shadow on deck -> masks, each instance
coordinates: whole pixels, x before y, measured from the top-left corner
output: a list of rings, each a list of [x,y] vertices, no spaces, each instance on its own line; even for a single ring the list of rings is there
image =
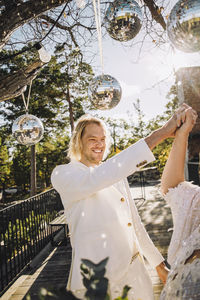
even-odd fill
[[[46,248],[45,252],[38,257],[35,258],[31,264],[31,268],[25,270],[1,298],[3,300],[20,300],[57,299],[70,300],[70,296],[66,294],[66,290],[67,280],[69,272],[71,259],[71,249],[69,240],[63,240],[63,232],[60,232],[58,239],[58,246],[54,247],[50,245]],[[170,209],[165,206],[167,205],[158,191],[159,184],[147,184],[145,188],[146,192],[146,200],[140,208],[139,213],[148,232],[155,244],[165,258],[167,254],[167,250],[172,233],[167,230],[172,227],[172,222]],[[158,300],[163,286],[158,277],[156,271],[151,269],[151,268],[147,263],[147,267],[153,283],[154,288],[155,300]],[[134,186],[130,188],[134,198],[138,196],[141,191],[140,187]]]
[[[71,299],[66,297],[66,290],[67,280],[70,268],[71,256],[71,248],[69,239],[62,240],[64,236],[63,232],[59,234],[58,246],[54,247],[50,245],[46,247],[45,251],[37,256],[30,265],[30,267],[25,270],[14,283],[1,298],[3,300],[18,300],[22,299],[25,300],[48,299]]]

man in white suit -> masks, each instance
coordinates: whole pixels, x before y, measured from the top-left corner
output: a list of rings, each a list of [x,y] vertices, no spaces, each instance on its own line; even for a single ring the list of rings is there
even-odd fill
[[[164,139],[172,136],[181,122],[182,113],[185,109],[183,104],[173,117],[162,127],[143,139],[111,158],[102,163],[109,146],[109,136],[105,124],[99,119],[86,115],[79,119],[70,142],[69,156],[71,160],[70,164],[59,165],[53,171],[51,179],[53,187],[57,190],[61,197],[63,203],[71,237],[72,253],[72,262],[67,289],[71,291],[82,300],[85,292],[80,271],[81,258],[88,259],[96,263],[109,256],[105,277],[109,278],[109,291],[112,299],[119,297],[125,284],[131,287],[128,295],[130,299],[154,300],[152,284],[144,264],[143,255],[147,258],[152,267],[155,267],[162,281],[165,282],[167,275],[164,259],[152,242],[142,224],[130,192],[126,177],[154,160],[151,150]]]

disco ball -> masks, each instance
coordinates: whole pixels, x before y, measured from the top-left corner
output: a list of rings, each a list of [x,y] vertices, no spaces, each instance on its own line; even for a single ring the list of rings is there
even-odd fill
[[[200,0],[181,0],[176,3],[171,12],[168,19],[167,26],[167,30],[168,36],[173,45],[178,49],[184,52],[195,52],[200,51]]]
[[[33,145],[37,143],[42,139],[44,131],[44,128],[42,122],[36,116],[28,114],[24,114],[16,119],[13,124],[12,129],[12,131],[13,135],[19,144],[28,145]]]
[[[116,79],[109,75],[99,75],[93,79],[89,87],[88,94],[90,100],[93,105],[97,108],[101,110],[110,109],[116,106],[119,102],[121,98],[122,91],[120,85]]]
[[[111,37],[116,40],[124,42],[124,41],[128,41],[134,38],[140,30],[142,25],[142,22],[143,18],[141,9],[137,2],[133,0],[128,0],[124,1],[120,0],[115,0],[114,2],[110,3],[105,15],[105,25],[108,32]]]

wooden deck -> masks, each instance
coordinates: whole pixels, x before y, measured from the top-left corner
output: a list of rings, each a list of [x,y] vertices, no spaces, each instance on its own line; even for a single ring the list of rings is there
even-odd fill
[[[31,267],[23,272],[23,273],[7,291],[1,298],[3,300],[14,300],[25,299],[23,300],[50,299],[45,297],[48,293],[52,300],[54,295],[60,296],[56,299],[66,299],[65,294],[65,290],[67,283],[67,279],[70,267],[71,255],[71,249],[69,239],[66,241],[60,242],[59,246],[53,247],[50,245],[48,250],[41,256],[32,262]]]
[[[147,200],[144,203],[139,209],[139,213],[144,225],[150,236],[155,245],[164,257],[167,260],[167,251],[168,247],[171,237],[172,231],[168,229],[172,229],[173,224],[172,223],[172,218],[170,208],[166,206],[166,203],[159,191],[159,183],[154,185],[148,185],[145,187],[146,197]],[[147,267],[151,277],[154,289],[155,300],[158,300],[163,286],[157,275],[157,273],[154,268],[153,270],[147,263]],[[131,189],[133,197],[134,197],[135,188]]]
[[[25,270],[1,298],[3,300],[28,300],[49,299],[70,300],[69,296],[66,297],[65,289],[70,266],[71,254],[71,250],[69,242],[63,241],[56,247],[52,247],[51,245],[32,262],[31,266],[32,268]],[[146,228],[155,244],[166,259],[167,249],[171,235],[171,232],[167,232],[168,228],[172,227],[171,213],[169,208],[165,207],[165,203],[158,191],[158,185],[154,184],[155,185],[147,185],[145,189],[147,199],[139,210],[140,215]],[[151,269],[150,265],[147,265],[149,271],[153,282],[155,296],[155,300],[158,300],[162,287],[162,285],[157,275],[156,271]],[[134,198],[139,197],[140,192],[140,187],[132,187],[131,190]],[[62,239],[62,233],[58,238]]]

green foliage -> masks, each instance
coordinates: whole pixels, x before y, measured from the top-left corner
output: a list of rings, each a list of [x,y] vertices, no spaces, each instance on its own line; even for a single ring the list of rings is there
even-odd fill
[[[49,138],[40,142],[36,147],[37,151],[37,176],[38,186],[42,187],[43,188],[50,186],[50,178],[52,171],[56,165],[66,163],[70,161],[67,158],[67,153],[66,151],[68,147],[69,141],[69,136],[63,137],[67,134],[66,133],[61,136],[57,135],[54,141],[50,138]]]
[[[90,300],[109,300],[110,298],[108,291],[108,287],[109,283],[108,279],[104,276],[106,272],[106,265],[108,261],[108,257],[96,264],[91,261],[86,259],[82,259],[81,269],[81,273],[83,277],[83,284],[86,288],[85,299]],[[122,292],[122,296],[115,299],[116,300],[128,300],[127,295],[128,297],[128,292],[131,288],[129,286],[125,286]]]
[[[105,267],[107,263],[108,259],[109,258],[106,258],[97,264],[95,264],[89,260],[83,259],[82,260],[81,269],[81,273],[83,277],[83,284],[87,290],[85,294],[85,298],[89,300],[110,300],[109,296],[107,292],[108,288],[108,279],[104,277],[106,271]]]
[[[43,68],[38,76],[33,82],[32,87],[29,108],[29,113],[35,115],[42,120],[45,130],[43,139],[36,145],[37,161],[37,179],[40,190],[50,186],[50,176],[55,165],[60,164],[67,163],[67,151],[69,142],[70,132],[73,128],[73,122],[85,113],[85,109],[91,106],[88,103],[87,89],[93,75],[92,69],[90,65],[84,62],[82,54],[78,48],[67,47],[64,43],[57,46],[54,56],[49,63]],[[22,145],[17,145],[11,134],[11,127],[14,120],[25,112],[22,97],[20,96],[11,101],[7,101],[0,103],[0,113],[3,119],[3,123],[0,129],[3,141],[12,151],[12,158],[13,162],[12,169],[9,163],[9,159],[6,146],[0,150],[0,160],[2,158],[2,165],[6,160],[6,167],[0,166],[0,170],[3,176],[1,178],[8,183],[8,176],[13,179],[13,184],[22,187],[23,191],[30,183],[30,148]],[[26,66],[37,57],[37,51],[34,50],[16,57],[11,61],[7,61],[0,69],[0,77],[13,71]],[[29,91],[25,91],[25,97],[26,99]],[[3,50],[2,55],[6,55],[7,51]]]
[[[166,108],[163,114],[164,115],[158,116],[154,119],[150,120],[148,124],[147,123],[147,127],[150,132],[157,129],[163,125],[174,113],[178,107],[178,101],[176,87],[172,86],[169,93],[168,93],[167,97],[172,99],[166,104]],[[173,140],[172,138],[168,138],[158,145],[153,149],[153,153],[156,159],[156,161],[152,163],[152,165],[157,166],[160,173],[161,175],[162,173],[165,165],[172,145]]]
[[[9,158],[9,154],[7,145],[4,145],[3,146],[1,136],[0,139],[0,190],[7,181],[8,181],[11,170],[11,167],[12,163],[10,159]]]
[[[118,153],[127,147],[127,141],[129,140],[131,133],[131,126],[126,120],[122,119],[107,118],[109,119],[104,120],[108,127],[112,137],[113,143],[110,150],[111,150],[108,157],[109,158]]]
[[[120,297],[118,297],[114,300],[120,300],[125,299],[123,300],[128,300],[128,293],[131,288],[129,286],[125,285],[123,289],[122,296]]]
[[[22,218],[15,218],[14,211],[9,217],[10,220],[7,220],[7,225],[5,224],[6,231],[3,231],[2,227],[0,232],[1,236],[1,240],[4,240],[5,244],[8,248],[10,252],[7,254],[12,256],[11,257],[15,256],[17,252],[24,251],[25,249],[31,252],[31,248],[35,244],[36,239],[40,239],[40,236],[43,232],[45,228],[46,224],[48,224],[50,220],[54,219],[56,212],[56,210],[48,211],[44,214],[40,213],[40,214],[36,213],[32,210],[26,212],[24,210]],[[18,244],[20,240],[20,245]]]
[[[169,155],[169,151],[170,152],[173,140],[174,139],[170,138],[157,145],[153,150],[153,153],[155,157],[156,160],[152,163],[152,165],[157,167],[161,175],[163,171],[163,170]]]
[[[29,186],[30,180],[30,148],[25,146],[20,145],[16,145],[15,149],[13,152],[13,164],[11,169],[12,173],[12,175],[14,178],[15,183],[18,187],[21,186],[23,187],[23,190],[25,190],[27,185],[28,186]]]
[[[137,115],[137,126],[134,127],[134,138],[135,138],[139,139],[144,137],[146,130],[146,125],[144,121],[144,116],[145,116],[143,112],[142,111],[140,103],[140,99],[138,99],[137,98],[136,103],[133,103],[135,110],[135,111]]]

